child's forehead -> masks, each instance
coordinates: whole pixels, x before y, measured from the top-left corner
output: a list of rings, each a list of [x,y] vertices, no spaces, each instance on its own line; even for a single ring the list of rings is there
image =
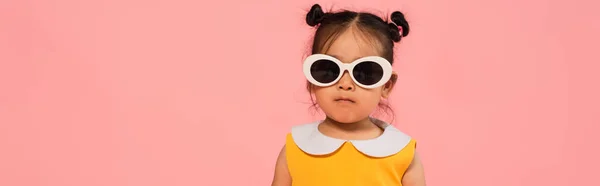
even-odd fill
[[[331,45],[325,53],[326,54],[334,57],[346,63],[351,62],[359,58],[369,56],[380,56],[381,54],[380,43],[367,35],[363,33],[356,32],[351,29],[343,33],[331,43]]]

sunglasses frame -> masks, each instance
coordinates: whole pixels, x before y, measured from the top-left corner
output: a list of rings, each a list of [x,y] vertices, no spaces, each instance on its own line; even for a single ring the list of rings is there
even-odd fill
[[[334,57],[328,55],[322,54],[314,54],[309,56],[304,60],[303,67],[303,71],[305,76],[310,83],[317,86],[324,87],[330,86],[338,82],[347,70],[352,79],[355,84],[363,88],[368,89],[376,88],[383,85],[388,82],[392,75],[393,71],[392,67],[390,62],[384,58],[377,56],[369,56],[360,58],[349,63],[344,63]],[[353,74],[353,69],[359,64],[364,62],[374,62],[380,65],[383,70],[383,74],[381,79],[376,83],[372,85],[365,85],[361,83],[356,80]],[[311,73],[311,65],[320,60],[328,60],[334,62],[340,68],[340,72],[337,78],[331,82],[327,83],[322,83],[315,80]]]

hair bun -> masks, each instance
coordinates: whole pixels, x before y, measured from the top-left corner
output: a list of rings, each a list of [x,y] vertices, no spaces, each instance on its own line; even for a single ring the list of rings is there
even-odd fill
[[[400,33],[402,37],[404,37],[408,35],[410,30],[409,24],[405,18],[404,14],[398,11],[396,11],[391,14],[391,21],[395,24],[400,27],[402,27],[402,33]]]
[[[314,4],[306,16],[306,23],[310,26],[315,26],[321,23],[325,14],[319,4]]]
[[[388,23],[390,36],[392,40],[392,41],[397,42],[401,40],[401,37],[399,33],[399,29],[397,25],[393,23]]]

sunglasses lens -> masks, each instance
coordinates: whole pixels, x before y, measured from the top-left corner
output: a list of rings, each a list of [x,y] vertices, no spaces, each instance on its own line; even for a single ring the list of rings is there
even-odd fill
[[[313,78],[317,81],[321,83],[329,83],[333,81],[338,77],[340,73],[340,69],[337,64],[332,61],[324,59],[323,59],[315,61],[311,66],[310,71],[310,72]]]
[[[380,81],[382,79],[384,72],[382,66],[375,62],[367,61],[366,62],[362,62],[356,65],[353,70],[353,73],[355,80],[364,85],[373,85]]]

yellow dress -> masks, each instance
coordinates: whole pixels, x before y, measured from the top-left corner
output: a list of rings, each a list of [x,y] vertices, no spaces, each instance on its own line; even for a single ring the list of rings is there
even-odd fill
[[[292,132],[287,135],[286,142],[286,159],[293,186],[401,186],[401,180],[406,170],[412,161],[416,146],[415,140],[390,125],[379,120],[373,119],[374,122],[384,130],[383,134],[376,138],[367,140],[343,140],[329,137],[319,132],[318,126],[322,121],[297,126],[292,128]]]

